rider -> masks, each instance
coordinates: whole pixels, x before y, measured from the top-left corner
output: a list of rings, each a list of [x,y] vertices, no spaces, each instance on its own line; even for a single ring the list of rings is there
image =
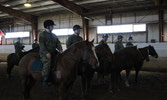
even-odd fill
[[[126,43],[126,47],[130,47],[133,46],[132,40],[134,39],[130,36],[128,40],[130,41]]]
[[[15,44],[14,42],[15,52],[16,56],[17,54],[18,59],[20,59],[23,53],[22,49],[23,51],[25,46],[21,43],[21,38],[17,38],[17,42]]]
[[[49,75],[51,66],[52,63],[58,53],[58,52],[62,53],[62,47],[59,40],[56,35],[52,33],[52,31],[54,27],[55,23],[51,20],[45,20],[43,26],[44,24],[45,31],[43,31],[43,32],[39,34],[39,41],[40,51],[40,55],[43,65],[42,73],[43,79],[43,87],[45,87],[46,83],[48,80]],[[57,48],[58,50],[58,51],[56,50]]]
[[[122,42],[123,36],[121,35],[120,34],[117,38],[118,40],[119,41],[115,42],[115,51],[117,51],[124,48],[124,46]]]
[[[100,44],[98,45],[107,44],[106,42],[108,39],[108,34],[103,34],[102,36],[102,40],[98,43]]]
[[[32,45],[32,49],[39,49],[39,45],[37,39],[35,39],[33,44]]]
[[[73,44],[80,41],[83,41],[83,38],[79,36],[81,27],[78,25],[74,25],[73,28],[74,34],[68,37],[68,38],[66,42],[66,47],[68,48]]]

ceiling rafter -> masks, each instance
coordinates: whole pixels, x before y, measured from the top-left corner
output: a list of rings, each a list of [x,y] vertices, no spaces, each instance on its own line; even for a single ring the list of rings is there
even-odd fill
[[[86,10],[86,9],[70,1],[66,0],[51,0],[59,4],[69,10],[79,15],[82,15]]]
[[[32,21],[38,17],[27,13],[25,13],[21,11],[17,10],[7,7],[1,6],[0,4],[0,11],[1,11],[8,14],[18,18],[20,18],[27,21],[32,22],[34,22]]]

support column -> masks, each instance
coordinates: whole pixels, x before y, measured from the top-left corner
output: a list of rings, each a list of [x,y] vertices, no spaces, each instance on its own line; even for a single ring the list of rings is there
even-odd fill
[[[38,39],[38,17],[34,17],[31,23],[32,25],[32,32],[33,40]]]
[[[88,40],[87,39],[89,40],[89,34],[88,30],[89,24],[89,20],[84,18],[83,16],[82,18],[83,28],[84,40]]]
[[[163,30],[164,24],[163,20],[164,22],[164,16],[163,18],[164,12],[163,10],[159,10],[158,14],[159,12],[159,42],[163,42],[164,41],[163,37],[164,35],[163,36],[164,28]]]

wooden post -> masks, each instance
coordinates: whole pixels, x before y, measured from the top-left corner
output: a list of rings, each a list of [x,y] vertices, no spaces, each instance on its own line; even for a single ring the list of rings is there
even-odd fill
[[[164,12],[163,10],[159,10],[159,42],[163,42],[164,38],[163,40],[163,33],[164,29],[163,31],[164,23],[163,22],[164,18],[163,15],[164,15],[163,11]]]
[[[88,40],[87,39],[89,40],[89,34],[88,30],[89,24],[89,20],[82,17],[83,28],[84,40]]]

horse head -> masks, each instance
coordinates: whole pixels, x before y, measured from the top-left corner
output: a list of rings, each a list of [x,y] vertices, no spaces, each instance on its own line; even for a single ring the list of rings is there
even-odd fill
[[[95,48],[93,44],[94,40],[93,39],[90,43],[87,39],[85,42],[84,40],[84,45],[82,47],[81,59],[85,62],[89,63],[93,68],[98,67],[99,66],[99,62],[97,56],[95,52]]]
[[[158,55],[153,46],[149,45],[148,47],[149,53],[149,55],[154,56],[152,57],[158,58]]]

